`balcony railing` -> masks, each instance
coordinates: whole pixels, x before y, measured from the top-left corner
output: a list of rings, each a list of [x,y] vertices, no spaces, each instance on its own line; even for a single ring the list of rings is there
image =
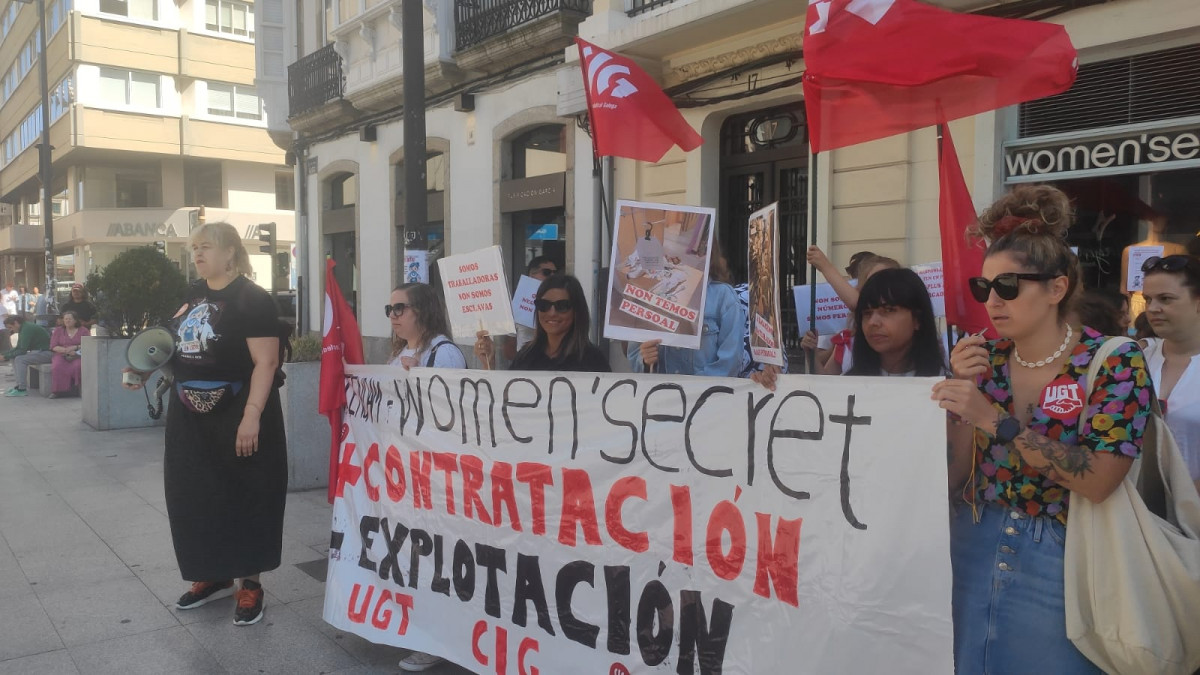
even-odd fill
[[[591,12],[592,0],[455,0],[456,49],[461,51],[523,24],[559,12],[573,12],[587,17]]]
[[[671,3],[676,0],[626,0],[628,4],[627,16],[634,16]]]
[[[289,65],[288,72],[289,117],[294,117],[317,108],[327,102],[342,98],[345,90],[345,79],[342,68],[342,60],[335,50],[333,44],[329,44]]]

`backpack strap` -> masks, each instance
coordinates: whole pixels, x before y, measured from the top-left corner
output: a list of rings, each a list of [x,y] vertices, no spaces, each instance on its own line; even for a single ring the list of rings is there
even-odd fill
[[[434,367],[435,356],[438,350],[442,347],[448,344],[454,344],[449,340],[445,339],[432,346],[426,360],[424,367],[430,368]]]

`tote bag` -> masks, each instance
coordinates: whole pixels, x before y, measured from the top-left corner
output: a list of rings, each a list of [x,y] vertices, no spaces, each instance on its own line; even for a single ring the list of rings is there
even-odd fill
[[[1096,665],[1113,674],[1191,674],[1200,668],[1200,500],[1172,434],[1155,401],[1144,432],[1142,453],[1117,489],[1099,505],[1079,495],[1071,499],[1064,558],[1065,577],[1066,633],[1077,648]],[[1129,339],[1112,337],[1102,345],[1091,365],[1088,376],[1088,400],[1101,365],[1110,353]]]

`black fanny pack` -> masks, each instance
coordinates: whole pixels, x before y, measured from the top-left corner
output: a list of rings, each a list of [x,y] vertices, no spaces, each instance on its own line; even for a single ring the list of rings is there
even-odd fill
[[[177,382],[175,388],[180,401],[190,412],[205,414],[223,410],[240,392],[243,386],[241,382],[191,380],[193,381]]]

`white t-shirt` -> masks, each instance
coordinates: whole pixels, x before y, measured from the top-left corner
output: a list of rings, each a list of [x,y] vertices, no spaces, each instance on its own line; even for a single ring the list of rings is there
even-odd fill
[[[1168,398],[1164,399],[1166,411],[1165,420],[1173,434],[1193,480],[1200,480],[1200,355],[1195,355],[1173,388]],[[1156,391],[1161,391],[1162,373],[1165,362],[1163,351],[1163,340],[1159,338],[1147,338],[1144,353],[1148,370]]]
[[[853,347],[854,339],[852,337],[848,345],[846,345],[842,363],[841,374],[847,373],[851,368],[853,364]],[[817,346],[817,350],[831,350],[835,348],[832,342],[832,335],[822,335],[818,337]]]
[[[516,329],[516,351],[520,351],[525,345],[532,341],[536,336],[536,329],[517,324]]]
[[[0,290],[0,299],[7,314],[14,315],[18,313],[19,292],[15,289],[11,290]]]
[[[437,368],[466,368],[465,358],[460,349],[444,335],[439,335],[431,341],[430,345],[418,353],[410,347],[403,350],[395,357],[389,361],[387,365],[398,366],[402,365],[401,359],[405,357],[415,357],[419,367],[426,367],[429,363],[430,352],[434,353],[432,367]]]

